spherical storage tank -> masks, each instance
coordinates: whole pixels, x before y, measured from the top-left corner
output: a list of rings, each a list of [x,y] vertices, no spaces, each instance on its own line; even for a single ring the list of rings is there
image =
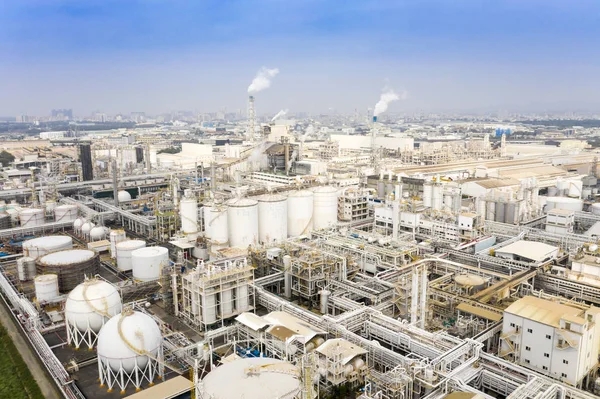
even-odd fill
[[[545,211],[547,212],[553,209],[561,209],[575,211],[581,211],[583,208],[583,201],[580,199],[564,197],[548,197],[546,201],[546,206]]]
[[[310,233],[313,228],[313,199],[314,195],[312,191],[301,190],[290,193],[288,197],[288,237],[294,237]]]
[[[95,224],[89,221],[85,222],[84,222],[81,227],[81,233],[82,235],[87,237],[90,233],[93,227],[94,229],[95,225]]]
[[[124,202],[131,201],[132,197],[130,193],[126,191],[122,190],[120,191],[118,191],[117,196],[118,202]]]
[[[33,227],[42,225],[45,221],[45,214],[43,209],[29,208],[31,209],[23,209],[19,214],[19,218],[21,227]]]
[[[41,256],[45,255],[49,253],[61,250],[70,249],[73,247],[73,239],[68,236],[55,235],[57,236],[50,236],[40,237],[25,241],[22,246],[24,256],[36,259]]]
[[[338,202],[338,192],[337,188],[329,186],[325,186],[323,187],[318,187],[314,189],[313,202],[313,227],[315,230],[329,228],[334,226],[337,224]]]
[[[160,277],[163,266],[168,265],[169,259],[168,249],[164,247],[155,246],[153,247],[146,247],[134,250],[131,254],[131,259],[133,274],[133,279],[141,281],[149,281],[156,280]]]
[[[258,214],[259,218],[258,222],[259,238],[259,243],[268,243],[282,241],[287,238],[287,218],[288,210],[287,197],[280,195],[266,195],[258,198]]]
[[[54,208],[54,214],[56,222],[60,222],[75,221],[78,217],[78,207],[75,205],[61,205]]]
[[[37,259],[36,264],[38,274],[52,273],[58,275],[58,282],[60,291],[65,293],[70,291],[78,285],[86,276],[90,277],[97,274],[99,265],[99,256],[95,251],[84,249],[69,249],[47,254]]]
[[[126,240],[116,244],[116,256],[118,269],[123,271],[127,271],[132,269],[132,262],[131,257],[132,252],[138,249],[142,248],[146,246],[146,242],[142,240]]]
[[[221,365],[206,375],[202,382],[200,397],[207,397],[214,399],[291,399],[300,397],[302,385],[300,379],[300,373],[297,367],[290,363],[271,358],[242,358]]]
[[[121,312],[121,297],[116,287],[105,281],[93,278],[85,281],[74,288],[68,295],[65,305],[65,316],[67,323],[69,344],[74,343],[78,349],[82,343],[86,343],[90,348],[94,346],[94,340],[89,339],[91,333],[95,337],[105,323],[113,316]]]
[[[49,301],[59,297],[58,276],[55,274],[47,274],[45,275],[37,276],[34,281],[35,294],[37,301],[41,303]]]
[[[83,218],[78,218],[74,220],[73,224],[73,228],[76,234],[80,234],[81,232],[81,228],[85,221]]]
[[[124,392],[129,382],[122,383],[121,381],[129,381],[138,389],[143,378],[137,378],[138,374],[152,382],[158,370],[159,366],[154,359],[162,358],[161,344],[162,340],[161,333],[158,325],[149,315],[131,310],[126,310],[109,319],[100,330],[98,337],[97,352],[98,356],[100,379],[101,384],[106,384],[110,390],[116,383]],[[128,378],[132,373],[134,378]]]
[[[92,241],[97,241],[105,239],[109,229],[103,226],[96,226],[91,229],[89,233],[90,239]]]
[[[230,246],[244,248],[258,243],[258,201],[246,198],[234,199],[227,202],[229,242]]]

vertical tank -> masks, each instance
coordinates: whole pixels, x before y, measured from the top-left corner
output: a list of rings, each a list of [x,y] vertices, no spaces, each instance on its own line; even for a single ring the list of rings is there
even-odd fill
[[[590,209],[591,213],[596,215],[600,215],[600,203],[593,203],[590,207]]]
[[[432,190],[432,208],[435,210],[441,210],[443,207],[443,186],[440,184],[434,184]]]
[[[493,201],[487,201],[486,206],[486,220],[493,221],[495,220],[495,209],[496,203]]]
[[[548,197],[546,201],[546,205],[545,210],[546,212],[553,209],[557,208],[558,209],[562,209],[574,211],[581,211],[583,208],[583,202],[581,199],[565,197]]]
[[[260,243],[269,243],[282,241],[287,238],[287,216],[288,210],[287,197],[280,195],[266,195],[258,198],[258,211],[259,217],[258,226]]]
[[[29,208],[31,209],[24,209],[20,211],[19,216],[21,227],[33,227],[43,225],[45,221],[45,215],[43,209]]]
[[[126,234],[124,230],[120,229],[115,229],[113,230],[109,233],[111,258],[116,258],[117,254],[116,245],[121,242],[126,240]]]
[[[78,217],[78,207],[75,205],[60,205],[54,208],[54,217],[56,222],[60,222],[75,221]]]
[[[205,294],[202,303],[202,312],[203,322],[206,326],[214,323],[217,321],[216,310],[216,301],[215,294]]]
[[[168,265],[169,261],[169,256],[168,249],[164,247],[155,246],[153,247],[146,247],[137,249],[131,252],[131,260],[134,280],[143,281],[152,281],[160,278],[162,268]]]
[[[258,243],[258,202],[254,200],[245,198],[233,199],[227,202],[228,208],[228,220],[229,242],[230,246],[244,248]]]
[[[119,270],[124,271],[132,270],[132,252],[138,249],[142,248],[146,246],[146,242],[142,240],[126,240],[116,244],[116,253],[117,265]]]
[[[36,277],[34,281],[35,293],[37,301],[41,303],[51,301],[59,296],[58,275],[54,274],[44,274]]]
[[[331,294],[331,292],[330,291],[323,289],[325,290],[320,291],[320,310],[323,315],[328,314],[328,310],[329,298]]]
[[[305,190],[291,192],[288,197],[288,237],[295,237],[301,235],[309,234],[313,229],[313,199],[314,195],[313,192]]]
[[[224,289],[221,293],[221,298],[220,309],[222,318],[226,318],[233,313],[233,291],[235,291],[232,288],[228,289]]]
[[[432,183],[428,182],[423,185],[423,205],[426,207],[432,207],[433,186]]]
[[[20,281],[29,281],[35,278],[36,274],[36,268],[35,259],[28,257],[23,257],[17,260],[17,273]]]
[[[249,297],[248,284],[240,284],[236,289],[236,298],[235,302],[236,306],[235,307],[238,312],[243,312],[249,310]]]
[[[495,205],[495,221],[504,223],[505,221],[505,203],[500,202],[496,202]]]
[[[55,235],[57,236],[50,236],[40,237],[25,241],[22,246],[24,256],[36,259],[51,252],[73,248],[73,239],[68,236]]]
[[[180,208],[181,226],[182,232],[186,235],[194,235],[198,233],[198,208],[197,199],[190,190],[185,190],[184,198],[180,201]]]
[[[314,188],[313,201],[313,228],[316,230],[330,228],[337,224],[338,192],[337,188],[329,186]]]
[[[204,207],[205,231],[206,237],[210,239],[213,244],[225,246],[229,242],[228,227],[228,211],[226,207],[215,205]]]

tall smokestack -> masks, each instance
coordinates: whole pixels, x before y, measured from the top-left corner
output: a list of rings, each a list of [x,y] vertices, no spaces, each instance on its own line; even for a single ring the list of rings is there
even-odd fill
[[[82,181],[89,181],[93,180],[93,169],[91,149],[91,144],[80,144],[79,147],[81,167],[82,167]]]
[[[248,139],[252,141],[255,139],[255,127],[256,123],[255,116],[255,107],[254,96],[250,95],[248,101],[248,114],[249,122],[248,120],[249,125],[248,132]]]
[[[371,132],[372,132],[371,143],[372,160],[374,168],[375,168],[375,172],[378,172],[378,161],[376,145],[377,127],[377,116],[375,115],[372,119],[373,122]]]

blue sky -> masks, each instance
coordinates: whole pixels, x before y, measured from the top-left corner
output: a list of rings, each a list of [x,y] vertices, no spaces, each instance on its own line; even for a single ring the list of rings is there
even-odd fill
[[[245,90],[260,66],[277,67],[281,70],[270,89],[257,95],[257,108],[263,112],[276,112],[279,108],[315,112],[332,108],[342,111],[363,110],[375,103],[384,84],[409,92],[407,100],[394,104],[389,111],[482,110],[553,110],[600,109],[600,2],[580,0],[548,1],[528,0],[515,1],[451,0],[378,1],[264,0],[248,1],[120,0],[4,0],[0,2],[0,72],[3,84],[0,93],[0,115],[48,113],[50,108],[71,107],[80,115],[95,109],[108,112],[191,110],[204,111],[245,108]]]

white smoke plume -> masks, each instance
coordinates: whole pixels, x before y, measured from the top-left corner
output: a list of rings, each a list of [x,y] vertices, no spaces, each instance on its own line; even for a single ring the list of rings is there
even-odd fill
[[[304,134],[299,141],[304,142],[306,138],[312,135],[314,135],[315,130],[313,125],[309,125],[306,129]]]
[[[256,76],[248,88],[248,93],[251,94],[259,92],[270,87],[271,83],[271,79],[279,73],[279,69],[277,68],[270,69],[263,66],[258,72]]]
[[[280,110],[271,120],[271,122],[273,122],[279,118],[286,115],[287,114],[289,110],[287,109],[283,109],[285,110]]]
[[[386,111],[388,107],[391,102],[399,100],[401,98],[394,90],[390,89],[384,89],[381,95],[380,99],[375,106],[373,116],[377,116]],[[405,91],[401,94],[403,100],[406,96],[406,94]]]

